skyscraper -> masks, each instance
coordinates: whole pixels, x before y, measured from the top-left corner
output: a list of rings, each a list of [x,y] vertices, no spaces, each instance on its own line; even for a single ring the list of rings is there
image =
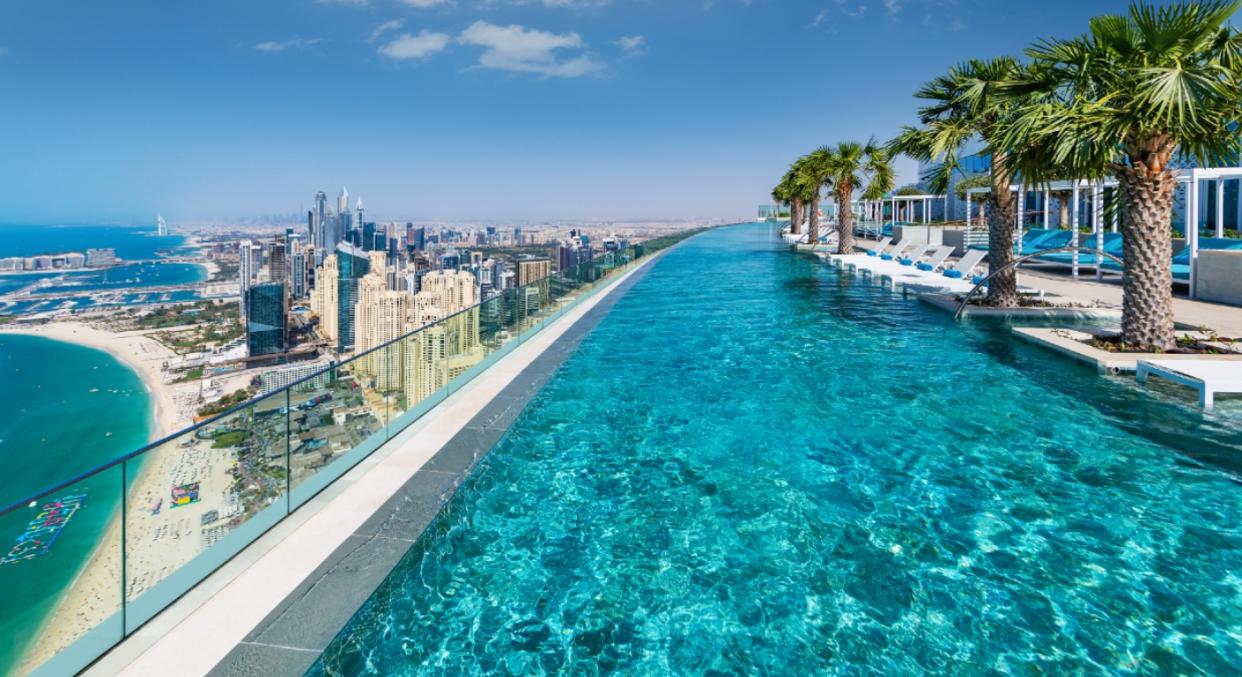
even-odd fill
[[[291,263],[289,272],[290,292],[292,297],[296,299],[301,299],[305,297],[307,285],[307,271],[306,256],[304,252],[300,250],[290,257]]]
[[[238,268],[239,279],[240,313],[242,318],[247,318],[247,293],[254,280],[256,271],[253,265],[253,243],[249,240],[243,240],[239,245],[238,252],[239,270]]]
[[[346,188],[342,187],[341,191],[338,195],[337,202],[337,215],[346,215],[348,212],[348,201],[349,195]]]
[[[422,328],[403,341],[403,387],[408,403],[417,403],[482,361],[484,354],[479,335],[479,293],[473,275],[467,271],[440,271],[430,272],[422,278],[422,290],[414,297],[410,329]]]
[[[526,257],[518,260],[518,273],[517,282],[518,286],[524,286],[531,283],[548,277],[551,273],[551,259],[547,257]]]
[[[312,312],[319,317],[319,334],[333,346],[339,345],[339,287],[340,272],[336,254],[330,254],[325,257],[322,265],[317,269],[315,285],[312,292]]]
[[[268,254],[269,278],[270,282],[283,283],[288,279],[287,256],[287,243],[279,241],[270,242]]]
[[[283,283],[268,282],[255,285],[249,288],[246,293],[246,330],[248,354],[252,357],[282,353],[288,350],[287,316],[288,310],[286,288]]]
[[[338,310],[337,319],[337,346],[339,351],[349,351],[355,348],[355,320],[354,316],[357,299],[359,282],[370,270],[370,262],[365,252],[349,244],[342,244],[338,246],[336,254],[339,273],[337,299]]]

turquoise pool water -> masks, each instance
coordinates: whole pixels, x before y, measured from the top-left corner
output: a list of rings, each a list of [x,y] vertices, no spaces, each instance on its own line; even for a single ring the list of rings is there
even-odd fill
[[[786,250],[761,225],[709,232],[670,252],[624,297],[538,396],[507,436],[310,671],[314,674],[544,673],[735,674],[1066,672],[1227,674],[1242,671],[1242,416],[1236,402],[1204,415],[1184,390],[1140,390],[1127,378],[1105,378],[1009,339],[1001,324],[966,324]]]

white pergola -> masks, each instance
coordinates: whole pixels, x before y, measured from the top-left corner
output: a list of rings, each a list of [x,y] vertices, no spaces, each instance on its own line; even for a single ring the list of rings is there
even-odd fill
[[[1189,296],[1197,299],[1197,260],[1199,252],[1199,195],[1202,181],[1215,181],[1215,237],[1224,237],[1224,181],[1239,180],[1238,223],[1242,225],[1242,167],[1225,168],[1197,168],[1177,170],[1177,180],[1187,192],[1186,209],[1186,246],[1189,250]],[[1102,226],[1104,189],[1116,189],[1118,184],[1114,179],[1101,181],[1073,180],[1053,182],[1031,189],[1021,184],[1010,185],[1010,193],[1017,192],[1021,201],[1028,192],[1043,192],[1043,226],[1050,228],[1050,195],[1055,192],[1071,192],[1071,246],[1080,247],[1080,212],[1078,205],[1084,192],[1090,196],[1093,231],[1088,242],[1094,241],[1096,254],[1095,279],[1101,281],[1103,274],[1101,252],[1103,248],[1104,230]],[[971,225],[972,195],[991,192],[986,187],[967,190],[966,211],[967,230]],[[1017,230],[1015,246],[1020,254],[1023,234],[1023,212],[1020,208],[1015,216]],[[1072,252],[1072,274],[1076,279],[1080,274],[1079,250]],[[1119,225],[1115,214],[1109,226],[1111,232],[1117,232]]]
[[[883,208],[887,205],[891,207],[893,221],[898,221],[897,215],[900,207],[906,207],[912,215],[917,207],[921,207],[921,220],[923,224],[931,224],[931,203],[936,200],[944,200],[944,213],[947,219],[949,203],[947,195],[919,194],[921,195],[895,195],[879,200],[858,200],[853,202],[854,213],[866,219],[877,221],[882,221]]]

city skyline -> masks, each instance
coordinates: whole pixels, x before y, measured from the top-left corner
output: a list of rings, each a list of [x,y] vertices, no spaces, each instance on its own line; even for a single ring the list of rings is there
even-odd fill
[[[15,197],[0,220],[9,223],[147,223],[157,211],[173,223],[242,219],[267,214],[297,214],[311,207],[303,186],[365,185],[377,220],[617,220],[713,218],[749,215],[766,197],[768,179],[808,137],[882,137],[913,121],[913,87],[953,62],[982,53],[1014,53],[1012,45],[1075,30],[1089,13],[1124,7],[1112,1],[1088,8],[1061,1],[1030,7],[993,7],[978,0],[818,2],[724,1],[659,7],[625,2],[306,2],[260,7],[238,2],[191,9],[143,1],[124,13],[52,3],[15,8],[0,31],[0,82],[34,104],[0,111],[5,128],[24,131],[8,141],[10,162],[0,164],[0,176]],[[917,63],[888,56],[883,46],[915,42],[923,53]],[[900,182],[915,181],[914,164],[900,165]],[[842,70],[842,53],[867,56]],[[985,9],[993,20],[984,32],[976,16]]]

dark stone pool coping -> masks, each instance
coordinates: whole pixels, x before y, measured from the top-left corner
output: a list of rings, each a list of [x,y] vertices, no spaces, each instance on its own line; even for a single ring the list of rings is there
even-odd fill
[[[262,676],[303,675],[418,539],[480,461],[493,449],[530,401],[627,291],[643,277],[666,251],[661,252],[614,288],[520,373],[391,498],[240,642],[209,674],[217,676]]]

